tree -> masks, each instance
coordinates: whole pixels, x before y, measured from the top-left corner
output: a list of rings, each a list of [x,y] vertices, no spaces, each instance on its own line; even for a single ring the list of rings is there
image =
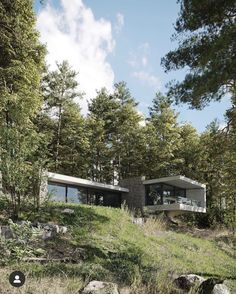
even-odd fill
[[[93,99],[89,105],[88,126],[88,130],[90,146],[90,164],[89,173],[92,180],[98,181],[102,181],[110,183],[113,182],[113,177],[112,146],[112,142],[114,133],[116,132],[117,122],[116,123],[117,118],[115,114],[119,106],[117,102],[115,101],[113,96],[109,94],[105,88],[102,88],[97,94],[97,96]]]
[[[125,82],[122,82],[115,84],[115,89],[113,95],[119,106],[115,114],[117,126],[116,127],[116,131],[113,136],[113,161],[114,173],[116,173],[116,178],[118,181],[123,178],[141,175],[144,170],[143,167],[143,159],[144,155],[145,143],[143,128],[141,124],[142,117],[138,112],[136,108],[138,104],[132,96]]]
[[[77,88],[79,83],[76,80],[77,73],[72,69],[67,61],[63,61],[61,64],[57,63],[57,70],[49,72],[45,75],[43,80],[42,87],[44,95],[47,110],[49,109],[52,115],[56,115],[56,134],[53,149],[55,168],[57,170],[59,162],[58,163],[60,145],[61,135],[61,131],[62,117],[64,109],[74,99],[78,97],[82,97],[83,93],[79,92]]]
[[[40,137],[37,133],[33,123],[33,119],[39,110],[42,102],[42,98],[39,86],[44,63],[45,48],[39,43],[39,36],[35,28],[35,17],[32,6],[32,1],[28,0],[16,0],[12,1],[1,1],[0,4],[0,76],[0,148],[0,169],[2,173],[4,190],[11,198],[15,216],[17,216],[21,206],[23,198],[27,195],[31,186],[32,174],[34,167],[34,163],[38,160],[36,155],[40,142]]]
[[[88,161],[89,147],[88,135],[86,127],[86,121],[80,112],[80,108],[75,102],[69,102],[64,108],[61,120],[61,136],[59,149],[58,166],[58,172],[65,174],[76,176],[84,178],[87,178],[88,174]]]
[[[197,179],[198,179],[199,176],[198,171],[198,165],[200,158],[200,139],[198,134],[196,130],[192,125],[188,124],[183,124],[180,128],[180,134],[181,144],[179,149],[178,150],[177,154],[177,158],[181,159],[181,160],[178,166],[178,170],[179,174],[184,175],[190,178]]]
[[[235,92],[236,80],[236,44],[235,40],[236,30],[235,20],[236,12],[236,5],[234,0],[205,1],[189,0],[179,0],[181,6],[179,18],[177,19],[175,29],[177,33],[175,37],[179,40],[179,47],[175,50],[170,52],[162,59],[162,63],[166,71],[175,70],[183,68],[188,68],[188,73],[183,81],[174,83],[170,88],[169,93],[172,97],[175,97],[177,102],[189,103],[193,107],[200,109],[212,100],[219,101],[227,93],[231,93]],[[232,100],[234,106],[236,101]]]
[[[171,175],[176,174],[178,166],[182,159],[177,158],[177,154],[181,144],[180,131],[179,127],[177,123],[177,115],[171,107],[171,101],[168,97],[164,96],[159,92],[156,96],[153,101],[153,105],[150,109],[150,117],[148,120],[146,128],[147,135],[146,158],[146,175],[149,177],[158,177]]]
[[[121,82],[114,85],[114,92],[110,94],[104,89],[102,89],[89,105],[89,116],[91,156],[90,155],[91,160],[90,169],[93,179],[101,181],[102,180],[111,183],[116,183],[122,178],[137,175],[139,175],[143,166],[143,151],[144,142],[142,128],[140,125],[141,118],[136,109],[137,104],[131,95],[129,90],[124,82]]]

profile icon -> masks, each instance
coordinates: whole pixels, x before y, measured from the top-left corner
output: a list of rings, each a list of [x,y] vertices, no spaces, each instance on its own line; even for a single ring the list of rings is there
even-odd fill
[[[10,274],[9,279],[10,284],[14,287],[20,287],[24,285],[25,281],[25,276],[22,272],[18,271],[15,271]]]
[[[19,275],[17,275],[16,274],[15,279],[13,282],[14,284],[18,284],[21,283]]]

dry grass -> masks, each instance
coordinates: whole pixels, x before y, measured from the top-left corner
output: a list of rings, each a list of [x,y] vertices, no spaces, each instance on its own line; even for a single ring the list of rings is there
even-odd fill
[[[145,223],[144,222],[143,228],[145,235],[150,236],[156,236],[165,233],[165,232],[167,229],[167,223],[163,220],[159,218],[148,218]]]
[[[26,275],[26,281],[24,285],[20,288],[15,288],[10,285],[8,279],[9,274],[13,270],[4,269],[0,269],[0,294],[74,294],[78,292],[78,290],[82,288],[83,284],[82,279],[78,278],[59,277],[43,278],[36,279],[36,278],[27,277],[27,272]]]

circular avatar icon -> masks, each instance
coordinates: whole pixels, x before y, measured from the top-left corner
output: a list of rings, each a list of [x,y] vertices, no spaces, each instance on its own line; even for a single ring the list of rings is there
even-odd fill
[[[25,281],[25,276],[22,272],[18,271],[15,271],[10,274],[9,279],[10,284],[14,287],[20,287],[24,285]]]

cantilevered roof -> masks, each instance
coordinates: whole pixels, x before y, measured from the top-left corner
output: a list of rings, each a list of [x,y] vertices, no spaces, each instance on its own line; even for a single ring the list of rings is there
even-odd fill
[[[159,183],[164,183],[172,185],[178,187],[186,189],[199,189],[207,187],[204,185],[206,184],[202,184],[196,181],[191,179],[184,176],[179,175],[177,176],[173,176],[160,178],[156,179],[148,180],[143,181],[144,186],[145,185]]]
[[[56,173],[54,173],[48,172],[47,175],[48,181],[55,182],[63,184],[75,185],[80,186],[92,188],[97,189],[108,190],[118,192],[129,192],[129,189],[124,188],[116,185],[105,184],[88,180],[76,177],[68,176]]]

